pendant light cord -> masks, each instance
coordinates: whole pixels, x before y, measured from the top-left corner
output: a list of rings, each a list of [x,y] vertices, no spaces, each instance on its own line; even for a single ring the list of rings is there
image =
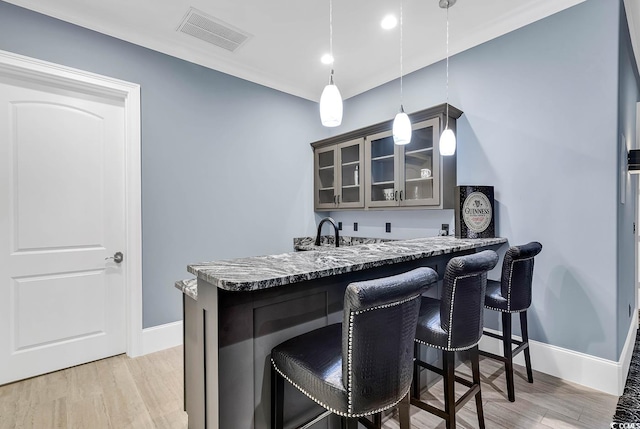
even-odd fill
[[[403,105],[403,3],[401,0],[400,5],[400,73],[401,105],[401,112],[404,112]]]
[[[447,5],[446,10],[446,123],[445,130],[448,129],[449,119],[449,5]]]
[[[330,15],[329,23],[330,37],[330,47],[331,65],[331,69],[330,84],[333,84],[334,65],[333,48],[333,26],[332,17],[333,13],[332,0],[330,0],[330,11],[329,9]]]

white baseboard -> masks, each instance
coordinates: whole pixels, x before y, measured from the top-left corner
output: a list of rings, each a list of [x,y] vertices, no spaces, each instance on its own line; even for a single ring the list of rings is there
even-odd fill
[[[638,323],[638,313],[636,309],[632,319],[627,337],[620,358],[618,362],[597,357],[583,353],[535,341],[530,339],[529,343],[532,365],[533,369],[556,377],[617,396],[620,396],[623,392],[634,348]],[[502,341],[484,335],[479,345],[480,349],[502,356]],[[514,360],[514,363],[524,366],[524,354],[520,353]],[[500,334],[497,330],[485,329],[489,331]]]
[[[141,356],[170,348],[178,346],[183,344],[183,320],[175,322],[143,329],[142,334],[142,351]]]

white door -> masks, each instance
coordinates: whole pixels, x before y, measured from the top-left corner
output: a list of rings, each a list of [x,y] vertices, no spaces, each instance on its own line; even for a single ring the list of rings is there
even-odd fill
[[[104,259],[125,250],[125,209],[124,170],[125,114],[122,100],[85,94],[40,83],[0,76],[0,384],[6,383],[121,353],[126,352],[125,271],[127,254],[121,263]]]

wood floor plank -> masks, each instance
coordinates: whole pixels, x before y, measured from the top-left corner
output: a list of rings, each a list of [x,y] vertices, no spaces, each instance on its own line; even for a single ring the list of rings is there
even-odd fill
[[[18,427],[28,429],[36,429],[52,427],[67,427],[67,416],[66,401],[63,397],[57,400],[38,403],[38,405],[34,407],[32,412],[22,414],[19,420],[14,422],[14,427]],[[4,416],[2,416],[2,420],[4,420]]]
[[[116,429],[110,424],[110,420],[103,396],[102,394],[94,394],[77,400],[69,404],[68,415],[68,429],[75,429],[90,428],[101,429]],[[64,426],[50,426],[57,429]]]
[[[42,377],[31,378],[17,384],[14,392],[15,398],[8,398],[8,405],[13,409],[9,412],[13,414],[13,423],[15,427],[24,428],[31,428],[36,418],[35,415],[43,404],[46,404],[54,400],[51,393],[56,391],[56,387],[60,385],[60,380],[64,379],[59,375],[48,374],[45,376],[50,382],[41,379]],[[44,388],[42,392],[39,389]]]
[[[517,404],[506,401],[491,401],[484,405],[485,413],[500,422],[504,423],[516,419],[526,421],[530,427],[533,423],[541,423],[545,414],[548,410],[546,408],[534,403],[526,402],[523,400],[518,400]]]
[[[104,393],[104,401],[109,418],[110,423],[113,428],[124,429],[153,429],[154,425],[138,389],[125,361],[128,357],[120,355],[109,359],[97,361],[99,380],[102,386]]]
[[[586,423],[580,422],[570,418],[563,414],[557,413],[553,411],[549,411],[543,419],[542,423],[547,425],[553,428],[562,429],[570,429],[574,428],[585,429],[593,429],[593,427],[587,425]]]
[[[592,428],[609,428],[612,421],[611,410],[615,411],[618,398],[611,395],[607,395],[600,393],[582,395],[580,399],[584,403],[584,407],[579,419],[580,422]]]
[[[70,382],[69,377],[70,373],[70,369],[65,369],[47,374],[47,378],[37,377],[32,378],[32,395],[37,401],[42,402],[54,401],[67,396],[70,389]]]
[[[18,405],[21,399],[21,392],[24,387],[24,382],[16,383],[0,386],[0,417],[0,429],[12,429],[17,426],[18,412]]]
[[[176,377],[177,370],[167,365],[167,360],[163,359],[157,359],[158,355],[149,355],[138,358],[128,360],[127,365],[130,371],[146,407],[152,417],[153,422],[164,421],[167,416],[172,421],[174,412],[183,411],[182,402],[182,396],[183,392],[182,385],[180,381],[181,377]],[[167,353],[167,357],[171,356]]]
[[[163,414],[162,416],[152,416],[157,429],[186,429],[188,424],[187,415],[182,409],[178,410],[175,410],[171,412]]]
[[[103,393],[102,385],[98,382],[99,378],[98,371],[98,364],[94,362],[87,364],[81,365],[68,369],[70,391],[68,392],[69,398],[72,402],[81,400],[87,397]]]

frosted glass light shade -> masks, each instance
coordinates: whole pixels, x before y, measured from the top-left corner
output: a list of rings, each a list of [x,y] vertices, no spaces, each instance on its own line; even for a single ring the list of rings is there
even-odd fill
[[[394,142],[397,145],[405,145],[410,143],[411,139],[412,132],[412,128],[410,120],[407,114],[403,111],[402,111],[396,115],[394,120],[392,129]]]
[[[456,138],[454,134],[451,129],[447,128],[441,135],[439,145],[440,154],[444,156],[450,156],[454,154],[456,149]]]
[[[320,104],[320,113],[322,125],[328,127],[336,127],[341,124],[343,113],[343,105],[341,95],[336,85],[332,83],[326,85],[321,95]]]

